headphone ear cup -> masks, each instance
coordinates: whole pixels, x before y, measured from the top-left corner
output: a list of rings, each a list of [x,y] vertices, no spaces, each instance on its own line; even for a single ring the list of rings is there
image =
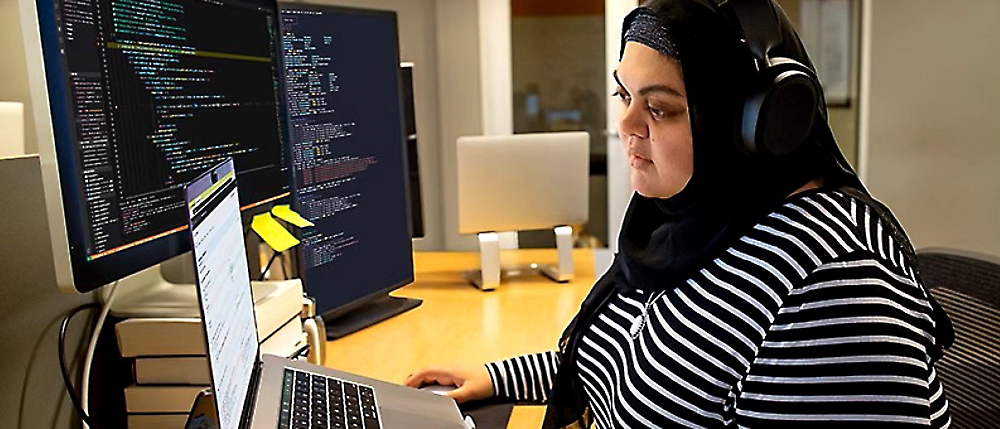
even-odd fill
[[[805,141],[812,129],[821,98],[821,88],[809,69],[799,63],[789,60],[781,59],[764,71],[757,89],[751,92],[744,105],[740,129],[743,146],[748,153],[762,155],[768,157],[779,157],[795,150]]]

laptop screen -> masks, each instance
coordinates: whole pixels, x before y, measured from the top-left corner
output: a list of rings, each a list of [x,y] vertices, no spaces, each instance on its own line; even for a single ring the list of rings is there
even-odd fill
[[[258,354],[258,342],[248,264],[246,256],[233,161],[229,159],[185,186],[185,199],[189,212],[199,300],[206,333],[209,365],[219,418],[219,429],[238,429]]]

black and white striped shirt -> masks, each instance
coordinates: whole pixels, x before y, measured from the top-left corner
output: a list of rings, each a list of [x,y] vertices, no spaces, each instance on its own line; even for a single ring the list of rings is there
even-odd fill
[[[768,427],[807,422],[874,423],[879,427],[914,426],[942,428],[950,426],[947,401],[928,355],[934,344],[934,322],[925,290],[917,284],[913,271],[881,221],[866,204],[838,192],[821,191],[792,199],[684,284],[661,293],[638,291],[614,296],[581,340],[577,370],[589,400],[589,407],[598,428],[697,427]],[[545,402],[553,385],[560,355],[552,351],[487,364],[496,394],[518,400]]]

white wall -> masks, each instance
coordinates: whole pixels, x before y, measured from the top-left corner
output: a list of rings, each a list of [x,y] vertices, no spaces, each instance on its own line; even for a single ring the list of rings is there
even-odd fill
[[[438,60],[438,76],[442,187],[444,243],[445,250],[470,250],[479,249],[474,235],[463,236],[458,233],[456,139],[461,136],[482,134],[484,129],[482,113],[482,98],[480,52],[479,12],[477,0],[435,0],[436,33]]]
[[[483,126],[483,135],[508,135],[513,133],[512,47],[511,10],[510,0],[478,0],[479,46],[483,105],[481,110]]]
[[[618,135],[618,119],[621,107],[619,103],[609,101],[607,110],[608,132],[607,146],[608,178],[608,248],[613,251],[617,251],[619,233],[624,215],[633,192],[630,180],[630,172],[622,145]],[[606,60],[606,94],[610,94],[618,87],[611,74],[617,67],[621,47],[620,43],[623,19],[630,11],[638,5],[638,0],[605,0]]]
[[[861,156],[865,179],[874,195],[892,208],[917,247],[948,246],[1000,255],[1000,81],[1000,2],[993,0],[953,0],[945,2],[930,0],[867,0],[868,25],[865,43],[862,97]]]

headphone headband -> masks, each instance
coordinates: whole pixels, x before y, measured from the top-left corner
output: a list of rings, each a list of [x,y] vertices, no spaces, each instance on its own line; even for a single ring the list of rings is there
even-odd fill
[[[770,157],[778,157],[792,152],[804,142],[812,128],[815,117],[815,112],[822,97],[822,90],[812,70],[797,61],[786,58],[770,58],[770,50],[780,45],[783,40],[777,7],[771,0],[714,0],[721,13],[731,12],[750,52],[754,59],[758,77],[748,92],[741,115],[739,131],[742,147],[749,153]],[[726,4],[730,5],[728,12],[720,8]]]
[[[770,48],[780,45],[783,39],[781,35],[772,2],[768,0],[725,0],[720,5],[728,3],[734,12],[738,25],[743,34],[750,51],[758,62],[758,69],[762,69],[768,66]]]

